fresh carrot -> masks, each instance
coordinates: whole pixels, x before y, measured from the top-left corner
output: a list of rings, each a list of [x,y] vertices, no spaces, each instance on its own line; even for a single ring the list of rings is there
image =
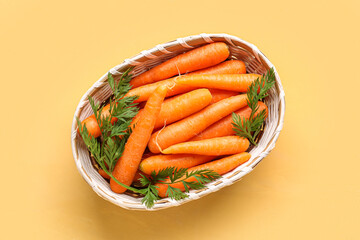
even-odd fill
[[[141,102],[146,101],[154,90],[161,85],[165,85],[169,87],[169,89],[167,93],[167,97],[172,96],[194,90],[199,87],[193,87],[188,85],[178,84],[177,81],[180,77],[176,77],[146,85],[132,89],[128,92],[126,96],[140,96],[135,102]],[[188,74],[186,76],[197,74],[222,74],[245,73],[242,66],[241,61],[235,60],[230,60],[232,61],[227,61],[211,68],[204,69],[200,71],[196,71]]]
[[[248,88],[256,79],[261,77],[261,75],[255,74],[206,74],[202,75],[186,75],[178,79],[176,83],[195,87],[212,88],[225,90],[242,92],[246,92]]]
[[[142,174],[146,176],[148,176],[148,175],[142,172],[138,171],[135,174],[133,185],[135,182],[136,184],[140,183],[140,180],[139,179],[143,176],[139,175]],[[111,178],[103,169],[99,169],[98,171],[101,176],[106,179],[110,179]]]
[[[82,125],[84,126],[85,125],[88,131],[89,135],[91,135],[96,138],[100,136],[101,135],[101,131],[99,126],[97,122],[94,114],[82,121]],[[109,115],[110,113],[110,104],[109,104],[105,106],[104,106],[101,113],[101,117],[103,117],[103,118]],[[117,121],[117,118],[113,117],[111,120],[111,122],[112,124]]]
[[[89,134],[90,135],[96,138],[100,136],[101,135],[101,131],[99,126],[95,117],[95,115],[94,115],[89,116],[89,117],[82,121],[82,127],[86,126],[87,129]],[[79,133],[79,128],[78,131]]]
[[[212,96],[212,101],[209,103],[212,104],[218,102],[226,98],[228,98],[232,96],[235,96],[239,94],[238,92],[230,91],[215,89],[209,89],[210,92]]]
[[[135,88],[147,84],[166,79],[175,75],[190,72],[197,70],[202,69],[213,66],[224,61],[228,57],[230,53],[228,47],[225,43],[221,42],[216,43],[208,44],[204,46],[197,48],[168,60],[153,68],[147,71],[132,79],[129,83]]]
[[[155,124],[154,129],[160,128],[166,124],[167,125],[177,121],[186,117],[196,112],[197,112],[205,107],[210,103],[212,99],[212,95],[210,94],[209,90],[205,89],[199,89],[180,95],[174,97],[166,100],[163,103],[158,117]],[[136,123],[143,113],[142,109],[133,120],[132,125]]]
[[[239,60],[230,60],[219,64],[212,67],[207,68],[202,70],[195,71],[187,74],[187,75],[196,74],[225,74],[223,73],[232,74],[245,74],[246,72],[246,67],[244,62]]]
[[[220,137],[214,138],[195,141],[184,142],[173,145],[169,147],[162,151],[163,154],[196,154],[214,156],[227,155],[239,153],[246,151],[250,145],[249,140],[245,138],[241,138],[237,136],[226,136],[224,137]]]
[[[204,169],[212,170],[216,172],[221,175],[226,173],[234,169],[249,160],[251,156],[249,153],[245,152],[238,154],[227,157],[217,160],[200,165],[192,168],[189,168],[188,171],[189,172],[200,170],[206,170]],[[168,184],[160,183],[156,184],[156,185],[159,192],[159,196],[163,198],[167,196],[166,192],[168,187]],[[179,183],[170,184],[172,187],[180,189],[182,191],[186,191],[182,182],[177,182]],[[191,177],[185,180],[189,182],[193,181],[197,181],[195,177]],[[166,180],[167,183],[170,183],[170,180]]]
[[[151,137],[148,146],[150,151],[154,153],[159,153],[161,150],[178,143],[183,142],[193,137],[204,130],[209,126],[214,123],[231,113],[247,105],[247,98],[246,94],[242,94],[228,98],[216,103],[211,105],[200,111],[188,117],[170,125],[154,133]]]
[[[210,161],[216,157],[214,156],[191,155],[187,154],[179,154],[177,155],[155,155],[151,157],[144,159],[140,164],[139,169],[143,172],[150,175],[154,170],[157,174],[157,172],[162,169],[169,167],[183,168],[187,168],[199,165]]]
[[[189,140],[190,141],[195,141],[212,138],[226,136],[234,135],[236,133],[233,131],[232,120],[232,116],[230,113],[230,115],[213,124],[202,132],[196,136]],[[249,118],[252,110],[248,106],[241,109],[236,112],[235,113],[244,118],[247,119]],[[267,113],[267,107],[264,103],[259,101],[258,103],[259,107],[256,113],[255,112],[255,116],[261,111],[265,109]]]
[[[146,105],[145,104],[144,112],[142,117],[137,123],[136,127],[135,127],[125,145],[124,151],[121,157],[116,164],[114,169],[112,173],[115,178],[120,182],[128,186],[130,186],[133,180],[139,165],[147,144],[149,140],[155,124],[156,119],[159,113],[164,99],[167,91],[167,86],[161,86],[155,90],[155,91],[150,97]],[[118,184],[112,179],[110,181],[110,186],[113,191],[117,193],[122,193],[126,191],[126,189]]]
[[[125,96],[129,97],[132,96],[138,96],[138,100],[133,101],[138,103],[141,102],[148,100],[149,97],[154,90],[160,86],[164,85],[168,87],[168,91],[166,97],[173,96],[182,93],[188,92],[193,90],[198,89],[198,87],[194,87],[187,85],[181,84],[177,84],[177,79],[180,77],[174,77],[176,78],[171,78],[169,79],[138,87],[130,90]]]
[[[110,179],[111,178],[103,169],[99,169],[98,171],[101,176],[106,179]]]

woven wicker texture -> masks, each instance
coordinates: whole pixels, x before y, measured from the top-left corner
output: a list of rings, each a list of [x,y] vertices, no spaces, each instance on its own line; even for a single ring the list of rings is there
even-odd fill
[[[109,70],[113,74],[115,79],[118,79],[121,73],[131,66],[135,66],[132,73],[136,76],[161,63],[177,55],[208,43],[217,42],[224,42],[229,46],[230,52],[230,58],[237,59],[244,61],[248,72],[262,74],[268,69],[272,67],[275,69],[276,81],[276,85],[269,91],[269,95],[265,100],[269,110],[268,118],[266,119],[264,132],[257,146],[253,148],[250,152],[252,156],[250,160],[232,171],[226,174],[219,180],[208,184],[205,189],[190,191],[189,198],[181,201],[177,201],[166,198],[156,202],[152,209],[148,209],[140,203],[142,199],[123,194],[117,194],[112,192],[108,184],[98,173],[93,167],[87,150],[81,138],[77,133],[76,116],[82,121],[93,113],[87,98],[90,95],[97,101],[101,102],[109,98],[111,94],[111,90],[107,82],[107,73],[102,76],[85,94],[80,101],[75,113],[72,126],[71,135],[72,149],[76,165],[80,173],[86,181],[100,197],[126,209],[141,210],[157,210],[179,205],[199,198],[234,183],[253,170],[256,165],[275,147],[275,143],[278,137],[283,125],[285,106],[285,96],[278,73],[270,61],[252,44],[246,42],[234,36],[226,34],[201,34],[178,39],[164,44],[158,45],[154,48],[143,51],[139,54],[131,59],[127,59],[121,64]]]

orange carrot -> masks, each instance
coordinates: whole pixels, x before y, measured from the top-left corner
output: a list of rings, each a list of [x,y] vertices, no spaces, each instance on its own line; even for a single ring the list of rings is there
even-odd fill
[[[138,122],[136,127],[131,134],[125,145],[124,151],[121,157],[118,161],[112,173],[115,178],[120,182],[128,186],[130,186],[133,180],[150,137],[153,130],[156,119],[160,111],[167,90],[166,86],[161,86],[155,90],[155,91],[150,97],[146,105],[145,104],[144,112],[142,118]],[[118,184],[112,179],[110,181],[110,186],[113,191],[117,193],[122,193],[126,191],[126,189]]]
[[[195,141],[185,142],[176,144],[169,147],[162,151],[163,154],[196,154],[214,156],[227,155],[239,153],[243,152],[247,150],[250,144],[248,139],[235,136],[226,136],[224,137],[220,137]]]
[[[232,120],[232,116],[230,113],[230,115],[213,124],[202,132],[196,136],[189,140],[190,141],[195,141],[212,138],[226,136],[234,135],[236,133],[233,131]],[[250,117],[251,111],[250,107],[246,107],[241,109],[236,112],[235,113],[242,117],[246,117],[244,118],[247,119]],[[264,103],[259,101],[259,103],[258,101],[259,107],[256,113],[255,112],[255,116],[261,111],[265,109],[267,112],[267,107]]]
[[[110,179],[111,178],[103,169],[99,169],[98,171],[101,176],[106,179]]]
[[[181,74],[213,66],[224,61],[228,57],[230,53],[227,45],[222,42],[218,42],[199,47],[170,59],[140,75],[132,79],[130,83],[134,88],[168,78],[178,74]]]
[[[182,93],[188,92],[198,88],[199,87],[193,87],[188,85],[178,84],[176,80],[180,78],[177,77],[165,80],[132,89],[128,92],[126,96],[140,96],[135,102],[141,102],[146,101],[154,90],[161,85],[165,85],[169,87],[169,89],[167,93],[167,97],[176,95]],[[241,65],[240,61],[233,60],[231,61],[227,61],[211,68],[204,69],[200,71],[196,71],[188,74],[186,76],[197,74],[226,74],[241,73],[243,72]],[[235,62],[235,64],[231,63],[227,62]]]
[[[130,90],[125,96],[129,97],[132,96],[139,96],[139,98],[133,102],[141,102],[146,101],[154,90],[160,86],[164,85],[168,87],[168,91],[166,97],[173,96],[182,93],[188,92],[193,90],[198,89],[198,87],[194,87],[187,85],[181,84],[177,84],[177,79],[180,77],[174,77],[176,78],[172,78],[154,83],[138,87]]]
[[[189,172],[200,170],[206,170],[204,169],[212,170],[216,172],[221,175],[226,173],[234,169],[249,160],[251,156],[249,153],[245,152],[238,154],[227,157],[217,160],[200,165],[192,168],[188,169],[188,173]],[[163,198],[167,196],[166,192],[169,184],[159,183],[155,185],[158,187],[159,195],[159,196]],[[181,191],[185,191],[185,189],[183,185],[184,184],[180,182],[178,183],[170,184],[172,187],[180,189]],[[192,181],[197,181],[195,177],[191,177],[185,180],[189,182]],[[168,183],[171,181],[167,180],[165,181]]]
[[[245,74],[246,72],[245,62],[238,60],[229,60],[212,67],[207,68],[202,70],[195,71],[188,74],[186,75],[197,74],[225,74],[223,73],[232,74]]]
[[[238,92],[230,91],[215,89],[209,89],[210,92],[212,96],[212,101],[209,103],[212,104],[218,102],[226,98],[228,98],[232,96],[235,96],[239,94]]]
[[[216,157],[214,156],[191,155],[187,154],[181,154],[177,155],[155,155],[151,157],[144,159],[140,164],[139,169],[143,172],[147,174],[152,174],[150,173],[154,171],[157,172],[160,170],[168,167],[187,168],[199,165],[210,161]]]
[[[137,183],[141,182],[138,180],[143,176],[139,175],[142,174],[146,176],[148,176],[148,175],[142,172],[138,171],[135,174],[134,180],[134,184],[135,182]],[[98,171],[101,176],[106,179],[111,179],[111,178],[103,169],[99,169]]]
[[[101,134],[100,128],[97,122],[94,114],[82,121],[82,125],[84,126],[85,125],[88,131],[89,135],[91,135],[96,138],[100,136]],[[108,116],[110,113],[110,104],[109,104],[105,106],[104,105],[102,112],[101,111],[101,116],[104,117]],[[117,118],[113,117],[111,120],[111,122],[112,124],[117,121]]]
[[[206,74],[202,75],[186,75],[178,79],[176,83],[195,87],[212,88],[225,90],[242,92],[246,92],[248,88],[256,79],[261,77],[261,75],[255,74]]]
[[[246,106],[247,97],[246,94],[230,97],[211,105],[200,111],[188,117],[170,125],[154,133],[151,137],[148,146],[150,151],[154,153],[159,153],[163,149],[175,144],[188,140],[207,128],[207,127],[231,113],[245,106]]]
[[[154,129],[170,124],[186,117],[202,109],[207,106],[211,102],[212,96],[209,91],[210,90],[204,89],[199,89],[165,100],[163,103],[158,117],[155,124]],[[141,110],[133,120],[132,125],[136,124],[137,120],[141,117],[143,111]]]

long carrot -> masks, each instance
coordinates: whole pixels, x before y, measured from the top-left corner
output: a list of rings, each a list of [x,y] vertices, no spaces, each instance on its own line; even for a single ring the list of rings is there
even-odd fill
[[[212,101],[209,103],[212,104],[218,102],[226,98],[230,98],[229,97],[238,95],[239,93],[234,91],[230,91],[215,89],[209,89],[210,92],[212,96]]]
[[[167,97],[176,95],[182,93],[188,92],[198,88],[199,87],[193,87],[188,85],[178,84],[177,81],[180,77],[172,78],[154,83],[135,88],[130,90],[126,96],[140,96],[135,102],[142,102],[147,100],[150,95],[157,87],[161,85],[165,85],[169,87],[169,89],[167,93]],[[199,71],[192,72],[184,76],[189,76],[199,74],[228,74],[241,73],[245,73],[243,67],[243,62],[236,60],[231,60],[217,65],[211,68],[204,69]]]
[[[202,109],[207,106],[211,102],[212,98],[212,94],[206,89],[198,89],[193,91],[180,95],[174,97],[166,100],[163,103],[158,117],[155,124],[154,129],[160,128],[166,124],[167,125],[177,121],[186,117]],[[132,124],[136,124],[137,120],[142,117],[141,116],[144,110],[140,110],[136,117],[134,119]]]
[[[245,74],[246,72],[246,67],[244,62],[239,60],[228,60],[230,61],[226,61],[214,66],[204,69],[195,71],[187,74],[187,75],[198,74]]]
[[[212,170],[216,172],[221,175],[226,173],[234,169],[240,165],[248,161],[251,157],[250,153],[244,152],[239,154],[238,154],[227,157],[217,160],[200,165],[192,168],[188,169],[188,172],[207,169]],[[167,196],[166,192],[168,187],[168,184],[160,183],[156,184],[156,185],[159,192],[159,196],[163,198]],[[180,182],[178,183],[170,184],[172,187],[180,189],[181,191],[185,191],[185,189],[183,185],[184,184]],[[185,180],[189,182],[192,181],[197,181],[195,177],[191,177]],[[169,179],[165,182],[170,183]]]
[[[160,110],[167,91],[167,86],[160,86],[150,97],[144,109],[143,117],[138,121],[137,125],[131,134],[125,146],[124,152],[121,157],[118,161],[112,173],[115,178],[120,182],[126,185],[130,186],[134,178],[136,172],[140,163],[141,159],[154,127],[155,122]],[[122,193],[126,191],[126,189],[118,184],[112,179],[110,181],[110,186],[113,191],[117,193]]]
[[[224,61],[228,57],[230,53],[228,48],[226,44],[222,42],[208,44],[207,45],[197,48],[168,60],[163,63],[136,77],[131,80],[130,83],[134,88],[161,80],[166,79],[175,75],[194,71],[212,66]]]
[[[261,75],[255,74],[206,74],[202,75],[186,75],[178,79],[177,82],[178,84],[182,84],[194,87],[212,88],[225,90],[242,92],[246,92],[251,83],[257,79],[261,77]]]
[[[232,116],[230,113],[230,115],[213,124],[202,132],[200,133],[196,136],[189,140],[190,141],[195,141],[212,138],[226,136],[234,135],[236,133],[233,131],[232,120]],[[235,113],[244,118],[247,119],[249,118],[252,110],[248,107],[245,107],[241,109],[235,112]],[[265,109],[267,112],[267,107],[264,103],[259,101],[258,103],[259,107],[256,113],[255,112],[255,116],[261,111]]]
[[[178,143],[183,142],[193,137],[197,134],[204,130],[209,126],[222,118],[235,111],[245,106],[246,106],[247,97],[246,94],[230,97],[211,105],[200,111],[188,117],[170,125],[154,133],[151,137],[148,146],[150,151],[154,153],[159,153],[161,150]]]
[[[154,171],[157,172],[160,170],[168,167],[187,168],[199,165],[210,161],[216,157],[214,156],[191,155],[187,154],[180,154],[176,155],[155,155],[151,157],[144,159],[140,164],[139,169],[143,172],[147,174],[152,174],[150,173]]]
[[[226,155],[235,154],[243,152],[247,150],[249,146],[249,140],[245,138],[241,138],[237,136],[226,136],[224,137],[220,137],[195,141],[184,142],[173,145],[169,147],[162,151],[163,154],[194,154],[214,156]]]

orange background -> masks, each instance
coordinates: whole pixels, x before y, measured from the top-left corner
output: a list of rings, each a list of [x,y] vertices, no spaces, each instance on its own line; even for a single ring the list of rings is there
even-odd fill
[[[0,139],[2,166],[0,178],[2,194],[0,202],[2,238],[10,239],[202,239],[359,239],[360,193],[359,171],[360,167],[358,97],[360,86],[358,71],[360,50],[359,15],[360,2],[355,0],[335,1],[306,1],[297,2],[276,0],[272,1],[174,1],[82,1],[0,0],[0,36],[1,100],[2,106]],[[109,69],[143,50],[174,39],[203,32],[210,33],[226,33],[237,36],[256,45],[276,66],[282,80],[286,95],[285,125],[275,148],[254,171],[238,183],[205,197],[182,206],[156,212],[138,212],[125,210],[105,201],[96,195],[81,177],[75,166],[71,151],[70,130],[74,111],[81,97],[92,84]]]

